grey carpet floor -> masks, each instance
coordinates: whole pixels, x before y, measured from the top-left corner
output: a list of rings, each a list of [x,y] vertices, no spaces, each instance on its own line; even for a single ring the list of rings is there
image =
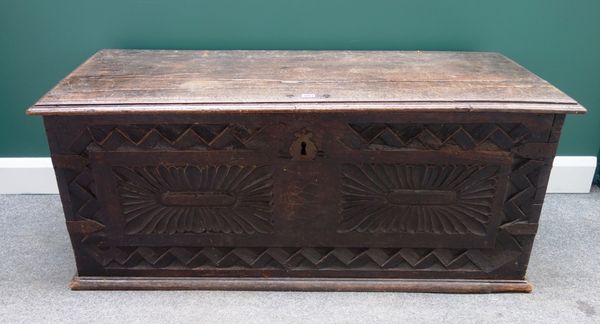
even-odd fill
[[[593,193],[584,195],[548,195],[543,210],[540,228],[529,267],[528,276],[535,286],[534,292],[530,294],[467,295],[386,293],[253,292],[187,291],[71,291],[66,287],[74,272],[74,266],[58,196],[14,195],[0,196],[0,322],[13,323],[236,323],[292,322],[309,323],[350,323],[383,322],[387,323],[418,322],[484,323],[489,322],[520,323],[600,323],[600,191],[596,188]]]

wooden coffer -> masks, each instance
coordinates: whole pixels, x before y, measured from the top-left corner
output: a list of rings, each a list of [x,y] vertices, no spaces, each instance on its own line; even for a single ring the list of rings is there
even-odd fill
[[[66,220],[77,263],[77,273],[71,285],[75,289],[264,289],[474,292],[531,291],[525,273],[539,219],[548,178],[565,114],[586,112],[584,108],[557,89],[500,54],[446,52],[175,51],[100,50],[27,111],[33,115],[43,115]]]

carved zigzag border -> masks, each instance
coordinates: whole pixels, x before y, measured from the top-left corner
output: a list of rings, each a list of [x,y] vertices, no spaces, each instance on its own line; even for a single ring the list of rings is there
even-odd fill
[[[505,219],[501,227],[494,249],[424,249],[402,248],[393,249],[332,247],[326,248],[305,247],[297,248],[275,247],[198,248],[180,247],[106,247],[102,239],[102,226],[98,227],[98,231],[83,238],[85,252],[104,267],[125,269],[136,268],[167,268],[175,270],[212,268],[217,269],[229,268],[244,269],[282,269],[286,270],[325,269],[412,271],[471,271],[481,273],[489,273],[519,258],[524,251],[517,237],[524,235],[530,238],[536,231],[528,226],[528,222],[532,217],[530,207],[522,204],[530,202],[538,193],[537,178],[541,169],[547,166],[545,161],[526,159],[521,159],[513,165],[513,173],[510,180],[513,193],[506,199],[504,209]],[[77,219],[101,222],[101,216],[94,192],[89,169],[85,168],[71,172],[68,188]],[[72,148],[85,159],[85,150],[94,140],[89,133],[74,140]],[[140,144],[132,139],[124,141]],[[108,135],[102,142],[107,141]]]

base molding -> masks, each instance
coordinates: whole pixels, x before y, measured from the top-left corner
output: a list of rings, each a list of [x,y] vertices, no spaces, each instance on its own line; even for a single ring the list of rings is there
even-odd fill
[[[381,292],[415,292],[438,293],[528,293],[532,291],[532,285],[526,280],[480,280],[458,279],[389,279],[367,278],[236,278],[214,277],[95,277],[75,276],[70,283],[71,290],[244,290],[259,291],[263,290],[278,291],[330,291],[341,292],[358,291]]]

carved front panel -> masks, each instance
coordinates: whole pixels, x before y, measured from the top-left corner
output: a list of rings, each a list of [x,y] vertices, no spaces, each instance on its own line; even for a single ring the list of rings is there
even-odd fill
[[[556,139],[562,119],[521,116],[390,115],[371,122],[364,117],[306,115],[232,116],[213,116],[199,123],[196,116],[167,117],[150,116],[129,121],[116,117],[101,119],[48,119],[49,133],[65,210],[81,275],[260,276],[298,276],[494,278],[522,278],[535,232]]]
[[[426,233],[445,235],[470,234],[484,236],[490,232],[490,227],[497,225],[498,215],[492,210],[498,194],[498,181],[505,181],[500,167],[495,165],[428,165],[382,164],[373,163],[360,165],[346,164],[342,167],[342,199],[340,204],[342,217],[338,232],[401,233],[411,234]]]
[[[154,167],[116,167],[112,169],[117,179],[119,196],[123,215],[124,230],[126,234],[155,234],[200,233],[210,232],[215,233],[268,233],[272,231],[272,198],[273,194],[272,175],[266,167],[221,165],[215,166],[161,166]]]

